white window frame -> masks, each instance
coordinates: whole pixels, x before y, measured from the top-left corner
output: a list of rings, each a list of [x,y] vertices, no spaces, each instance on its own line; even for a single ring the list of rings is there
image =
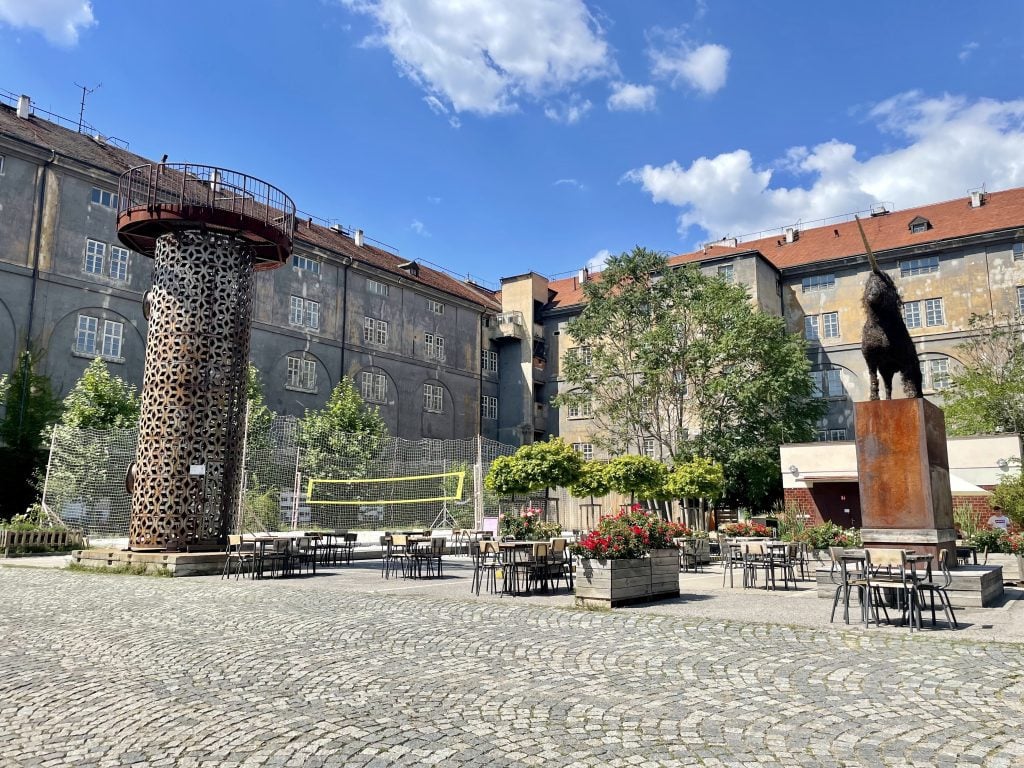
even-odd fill
[[[365,343],[375,346],[383,347],[387,347],[388,341],[388,322],[376,319],[368,316],[364,316],[364,320],[363,339]]]
[[[811,275],[801,279],[801,292],[803,293],[827,290],[835,287],[835,273],[828,273],[820,275]]]
[[[444,314],[445,306],[442,302],[433,299],[427,298],[427,306],[428,310],[435,314],[442,315]]]
[[[718,266],[717,271],[717,276],[722,280],[728,283],[735,283],[734,264],[727,264]]]
[[[386,403],[387,391],[387,378],[385,374],[371,371],[363,371],[361,374],[361,391],[363,399],[368,402],[381,403]]]
[[[316,392],[316,361],[311,359],[289,355],[287,359],[287,368],[286,389],[308,392]]]
[[[117,360],[122,358],[123,330],[123,323],[117,321],[105,320],[104,325],[101,356],[106,359]]]
[[[123,282],[128,280],[128,270],[131,252],[127,249],[116,245],[111,245],[108,272],[110,278]]]
[[[497,372],[498,368],[498,354],[496,351],[488,349],[483,349],[481,356],[481,367],[483,372]]]
[[[846,396],[846,391],[841,376],[841,368],[834,366],[829,368],[824,368],[811,372],[813,385],[812,396],[819,399],[838,399]]]
[[[0,175],[4,175],[4,171],[5,157],[4,155],[0,155]]]
[[[427,357],[443,361],[445,360],[445,341],[443,337],[432,333],[424,332],[424,343]]]
[[[829,429],[828,441],[847,441],[847,428],[836,428],[834,429]]]
[[[939,358],[933,358],[926,361],[926,382],[927,388],[937,392],[946,389],[950,386],[950,369],[948,356]]]
[[[299,326],[303,325],[304,307],[304,299],[299,296],[291,295],[290,299],[289,320],[289,324],[295,326]]]
[[[840,327],[838,317],[838,312],[826,312],[821,315],[823,337],[830,339],[840,338]]]
[[[434,413],[443,413],[444,398],[443,396],[444,390],[442,386],[425,383],[423,389],[424,404],[423,405],[424,411]]]
[[[79,314],[77,323],[74,350],[77,353],[92,356],[96,355],[96,346],[99,320],[95,317],[87,315]]]
[[[305,302],[305,311],[304,315],[306,327],[312,330],[320,330],[320,302],[307,299]]]
[[[594,451],[593,450],[593,445],[590,443],[577,442],[571,444],[572,449],[581,455],[585,461],[589,461],[593,460]]]
[[[483,395],[481,398],[481,410],[482,418],[488,420],[497,420],[498,416],[498,399],[494,396]]]
[[[819,320],[819,315],[806,315],[804,318],[804,339],[807,341],[820,341]]]
[[[921,309],[921,305],[920,301],[916,300],[903,303],[903,315],[904,321],[908,329],[917,328],[922,327]]]
[[[936,327],[946,325],[945,321],[943,300],[940,296],[939,298],[924,299],[924,317],[926,327]]]
[[[1012,245],[1012,259],[1015,261],[1024,261],[1024,242],[1014,242]]]
[[[319,260],[299,254],[293,254],[292,259],[292,265],[294,269],[309,272],[319,277],[321,273],[321,264]]]
[[[104,275],[104,267],[106,260],[106,255],[107,245],[103,242],[87,238],[84,267],[83,268],[84,272],[88,274],[100,276]]]
[[[592,417],[592,402],[588,400],[578,403],[574,403],[567,406],[567,418],[574,419],[588,419]]]
[[[642,451],[643,455],[653,458],[655,457],[655,439],[652,437],[643,437],[643,449]]]
[[[1017,286],[1017,290],[1018,312],[1024,317],[1024,286]]]
[[[918,258],[899,261],[900,276],[905,277],[938,272],[939,270],[939,261],[938,256],[927,256]]]
[[[118,206],[118,197],[117,193],[108,191],[101,188],[93,187],[90,196],[90,202],[109,208],[116,209]]]
[[[369,293],[379,295],[385,297],[389,296],[389,292],[390,288],[389,284],[378,281],[371,278],[367,278],[366,283],[366,288]]]

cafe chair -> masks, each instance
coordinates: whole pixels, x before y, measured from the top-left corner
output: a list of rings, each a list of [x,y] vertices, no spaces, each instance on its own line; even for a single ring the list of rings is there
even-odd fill
[[[342,563],[351,564],[358,536],[356,533],[350,532],[345,532],[340,552]]]
[[[486,583],[488,592],[498,592],[499,573],[503,580],[501,551],[497,542],[485,540],[477,542],[470,542],[470,552],[474,560],[474,574],[471,588],[478,596],[482,584]]]
[[[233,569],[236,579],[247,569],[251,577],[254,576],[254,571],[256,556],[255,542],[243,541],[241,535],[229,535],[224,568],[222,575],[222,579],[230,576]]]
[[[765,544],[758,542],[748,542],[743,545],[742,552],[743,588],[756,587],[758,582],[758,572],[764,572],[765,588],[775,588],[775,580],[774,563]]]
[[[417,577],[422,577],[424,565],[426,566],[427,578],[434,577],[434,567],[436,563],[436,577],[440,578],[442,574],[442,560],[445,549],[446,539],[442,537],[434,537],[428,542],[424,542],[411,551],[411,565],[415,565]]]
[[[568,541],[564,538],[555,538],[550,540],[550,546],[548,560],[548,578],[556,584],[560,581],[564,582],[569,589],[573,589],[573,579],[571,558],[567,548]]]
[[[307,574],[311,571],[315,574],[315,567],[316,549],[312,539],[306,536],[294,537],[288,542],[289,546],[288,550],[289,570],[298,572],[301,576],[304,567]]]
[[[721,552],[720,559],[723,571],[722,572],[723,576],[722,585],[724,588],[726,582],[726,578],[728,578],[730,588],[734,586],[734,570],[739,569],[743,572],[742,546],[734,540],[722,539],[720,543]]]
[[[907,622],[911,631],[920,627],[920,609],[915,575],[907,560],[905,550],[884,548],[865,548],[865,575],[868,585],[868,602],[876,606],[875,616],[876,624],[878,620],[877,606],[882,606],[888,622],[889,617],[885,607],[887,594],[895,597],[896,606],[901,612],[902,620]]]
[[[948,551],[943,549],[938,552],[939,575],[917,583],[917,590],[929,599],[931,615],[931,624],[933,628],[936,624],[936,596],[944,612],[947,624],[955,628],[959,628],[948,593],[948,589],[952,582],[952,576],[948,567]]]
[[[830,622],[834,622],[836,610],[840,599],[844,602],[844,621],[849,624],[849,611],[851,595],[856,591],[865,625],[867,625],[870,610],[874,609],[876,624],[879,620],[877,603],[873,605],[870,600],[869,587],[866,574],[864,557],[847,557],[845,547],[829,547],[832,564],[830,572],[830,580],[836,587],[834,594]],[[883,603],[882,607],[888,621],[888,615]]]
[[[407,576],[407,570],[410,566],[409,557],[408,537],[403,534],[393,534],[389,537],[386,536],[383,569],[383,576],[388,579],[393,571],[400,569],[403,576]]]

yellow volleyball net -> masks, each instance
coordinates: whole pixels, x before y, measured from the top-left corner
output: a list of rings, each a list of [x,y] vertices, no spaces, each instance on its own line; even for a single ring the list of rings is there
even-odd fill
[[[351,478],[347,479],[309,478],[306,490],[306,504],[313,505],[364,506],[378,504],[395,505],[437,502],[462,502],[466,476],[465,470],[440,473],[381,478]]]

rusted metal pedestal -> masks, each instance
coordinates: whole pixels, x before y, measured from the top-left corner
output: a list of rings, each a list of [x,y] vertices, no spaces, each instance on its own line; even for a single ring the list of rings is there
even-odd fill
[[[120,179],[118,233],[125,245],[154,258],[153,285],[143,302],[148,328],[137,456],[128,480],[133,501],[128,544],[132,550],[195,551],[223,546],[238,503],[242,476],[246,387],[254,270],[278,267],[290,256],[295,210],[290,198],[264,182],[231,171],[196,165],[159,165],[134,168]]]
[[[862,538],[865,546],[889,546],[935,554],[941,549],[948,550],[947,562],[955,566],[955,541],[944,416],[940,408],[921,398],[882,400],[855,403],[857,457],[862,515]]]

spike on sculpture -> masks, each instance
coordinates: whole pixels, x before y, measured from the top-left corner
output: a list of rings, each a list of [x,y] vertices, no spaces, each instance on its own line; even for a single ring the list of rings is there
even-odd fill
[[[893,279],[879,268],[859,218],[855,217],[872,270],[866,282],[862,301],[866,315],[862,336],[862,352],[869,371],[871,400],[879,400],[879,374],[884,382],[886,399],[892,399],[892,380],[895,373],[900,372],[906,397],[922,398],[922,375],[917,353],[904,321],[901,309],[902,301]]]

